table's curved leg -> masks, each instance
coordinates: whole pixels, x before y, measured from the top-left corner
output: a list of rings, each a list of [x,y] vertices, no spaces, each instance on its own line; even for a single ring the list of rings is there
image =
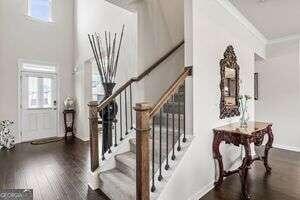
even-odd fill
[[[250,142],[248,140],[243,144],[245,148],[245,158],[243,160],[242,167],[241,165],[239,173],[241,181],[242,193],[244,199],[250,199],[250,197],[247,190],[247,181],[248,171],[251,164],[252,159],[251,154]]]
[[[218,180],[213,184],[217,187],[219,186],[223,183],[224,175],[224,169],[223,165],[222,156],[219,149],[220,144],[222,141],[219,135],[217,134],[215,134],[213,142],[213,155],[214,159],[217,159],[219,167],[219,176]]]
[[[273,135],[271,126],[269,126],[267,131],[269,132],[267,132],[268,136],[268,141],[266,145],[263,159],[264,163],[264,165],[268,174],[270,174],[272,169],[269,165],[268,160],[269,149],[270,150],[272,148],[274,137]]]

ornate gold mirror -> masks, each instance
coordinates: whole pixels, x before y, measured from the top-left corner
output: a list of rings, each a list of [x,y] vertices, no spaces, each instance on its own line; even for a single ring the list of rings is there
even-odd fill
[[[220,109],[220,118],[222,119],[228,117],[238,116],[240,115],[239,108],[239,98],[238,100],[239,94],[239,66],[237,63],[237,58],[234,51],[234,49],[231,45],[229,46],[228,46],[224,54],[224,58],[220,61],[220,69],[221,77],[220,88],[221,92]]]

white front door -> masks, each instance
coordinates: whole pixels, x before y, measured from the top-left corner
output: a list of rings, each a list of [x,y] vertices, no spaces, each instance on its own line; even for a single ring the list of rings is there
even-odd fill
[[[57,83],[55,74],[48,74],[29,72],[22,72],[21,81],[21,132],[22,142],[34,140],[44,138],[54,137],[58,135],[57,124],[58,113],[57,112]]]

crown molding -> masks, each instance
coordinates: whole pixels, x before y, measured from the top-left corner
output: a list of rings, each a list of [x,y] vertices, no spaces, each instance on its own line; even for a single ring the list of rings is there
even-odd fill
[[[286,42],[296,40],[294,41],[299,41],[300,39],[300,34],[296,34],[294,35],[289,35],[284,37],[273,39],[268,41],[268,44],[274,44]]]
[[[227,0],[215,0],[218,2],[231,14],[243,25],[245,26],[247,30],[253,34],[254,36],[265,44],[269,43],[268,42],[268,39],[250,22],[233,4]]]
[[[242,24],[246,27],[246,29],[250,32],[258,39],[264,43],[265,45],[270,44],[274,44],[286,42],[296,40],[294,41],[299,41],[300,39],[300,34],[296,34],[290,35],[283,37],[272,39],[268,39],[251,23],[235,6],[228,0],[215,0],[219,3]]]

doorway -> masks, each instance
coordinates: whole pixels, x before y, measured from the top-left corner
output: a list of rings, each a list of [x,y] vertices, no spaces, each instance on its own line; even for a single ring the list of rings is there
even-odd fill
[[[57,80],[56,67],[54,66],[33,63],[23,62],[21,64],[20,87],[20,124],[21,142],[26,142],[44,138],[56,137],[58,134],[58,117],[57,104],[58,106],[57,97]]]

